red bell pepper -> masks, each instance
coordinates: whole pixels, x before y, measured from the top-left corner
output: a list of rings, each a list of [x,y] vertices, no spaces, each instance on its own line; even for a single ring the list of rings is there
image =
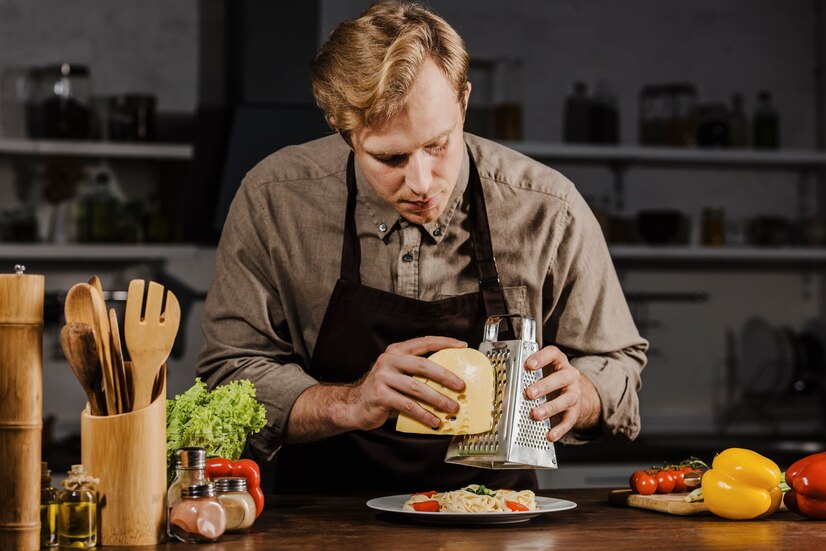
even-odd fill
[[[247,491],[252,497],[256,506],[256,518],[260,515],[263,509],[264,501],[264,495],[261,487],[261,478],[259,466],[254,461],[247,459],[235,460],[235,461],[222,458],[212,458],[207,460],[205,468],[205,475],[208,479],[212,480],[217,477],[225,477],[232,476],[245,478],[247,483]]]
[[[813,519],[826,520],[826,452],[821,452],[803,458],[792,464],[786,471],[786,482],[790,488],[784,496],[784,502],[787,508],[804,516]]]

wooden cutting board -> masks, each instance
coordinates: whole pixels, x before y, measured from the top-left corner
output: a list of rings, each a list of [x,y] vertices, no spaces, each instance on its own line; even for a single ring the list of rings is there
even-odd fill
[[[609,494],[609,501],[612,505],[623,506],[652,510],[668,514],[684,516],[711,514],[704,502],[686,502],[685,497],[688,493],[643,495],[634,493],[629,489],[621,489],[619,490],[611,490]]]

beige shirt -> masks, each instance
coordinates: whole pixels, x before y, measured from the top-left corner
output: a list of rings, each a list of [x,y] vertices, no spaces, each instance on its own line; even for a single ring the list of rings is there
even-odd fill
[[[349,148],[337,134],[301,145],[287,147],[267,157],[247,174],[230,208],[217,251],[215,278],[207,298],[203,318],[205,345],[199,357],[197,371],[212,386],[235,379],[249,379],[256,385],[257,397],[267,408],[267,427],[249,441],[256,451],[270,457],[281,445],[291,407],[303,390],[317,382],[302,369],[309,365],[330,295],[339,276],[346,196],[345,173]],[[490,141],[466,133],[465,138],[477,164],[486,201],[492,244],[509,312],[524,313],[537,320],[537,339],[540,345],[557,345],[593,382],[601,398],[601,435],[633,440],[640,428],[638,396],[648,343],[638,333],[618,281],[603,235],[589,208],[572,183],[555,170]],[[468,177],[468,158],[465,154],[459,179],[446,209],[437,221],[420,226],[408,223],[373,191],[356,167],[358,198],[355,217],[362,253],[360,273],[364,285],[413,298],[430,301],[478,291],[478,274],[473,263],[467,207],[462,200]],[[563,442],[580,443],[586,436],[569,433]]]

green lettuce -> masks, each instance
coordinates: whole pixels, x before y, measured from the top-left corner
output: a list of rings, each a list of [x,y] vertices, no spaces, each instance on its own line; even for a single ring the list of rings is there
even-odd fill
[[[209,391],[200,378],[196,378],[194,385],[184,393],[167,402],[166,409],[168,469],[174,473],[174,454],[177,449],[183,447],[201,447],[205,449],[207,457],[220,457],[232,460],[239,459],[248,436],[259,431],[266,425],[265,407],[255,399],[256,391],[254,386],[249,380],[237,380]]]

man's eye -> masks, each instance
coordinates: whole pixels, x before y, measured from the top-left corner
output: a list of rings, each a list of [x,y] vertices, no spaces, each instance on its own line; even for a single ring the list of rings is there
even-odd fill
[[[385,157],[377,157],[377,160],[382,163],[391,166],[397,166],[401,164],[406,160],[407,156],[402,154],[397,155],[393,155]]]

